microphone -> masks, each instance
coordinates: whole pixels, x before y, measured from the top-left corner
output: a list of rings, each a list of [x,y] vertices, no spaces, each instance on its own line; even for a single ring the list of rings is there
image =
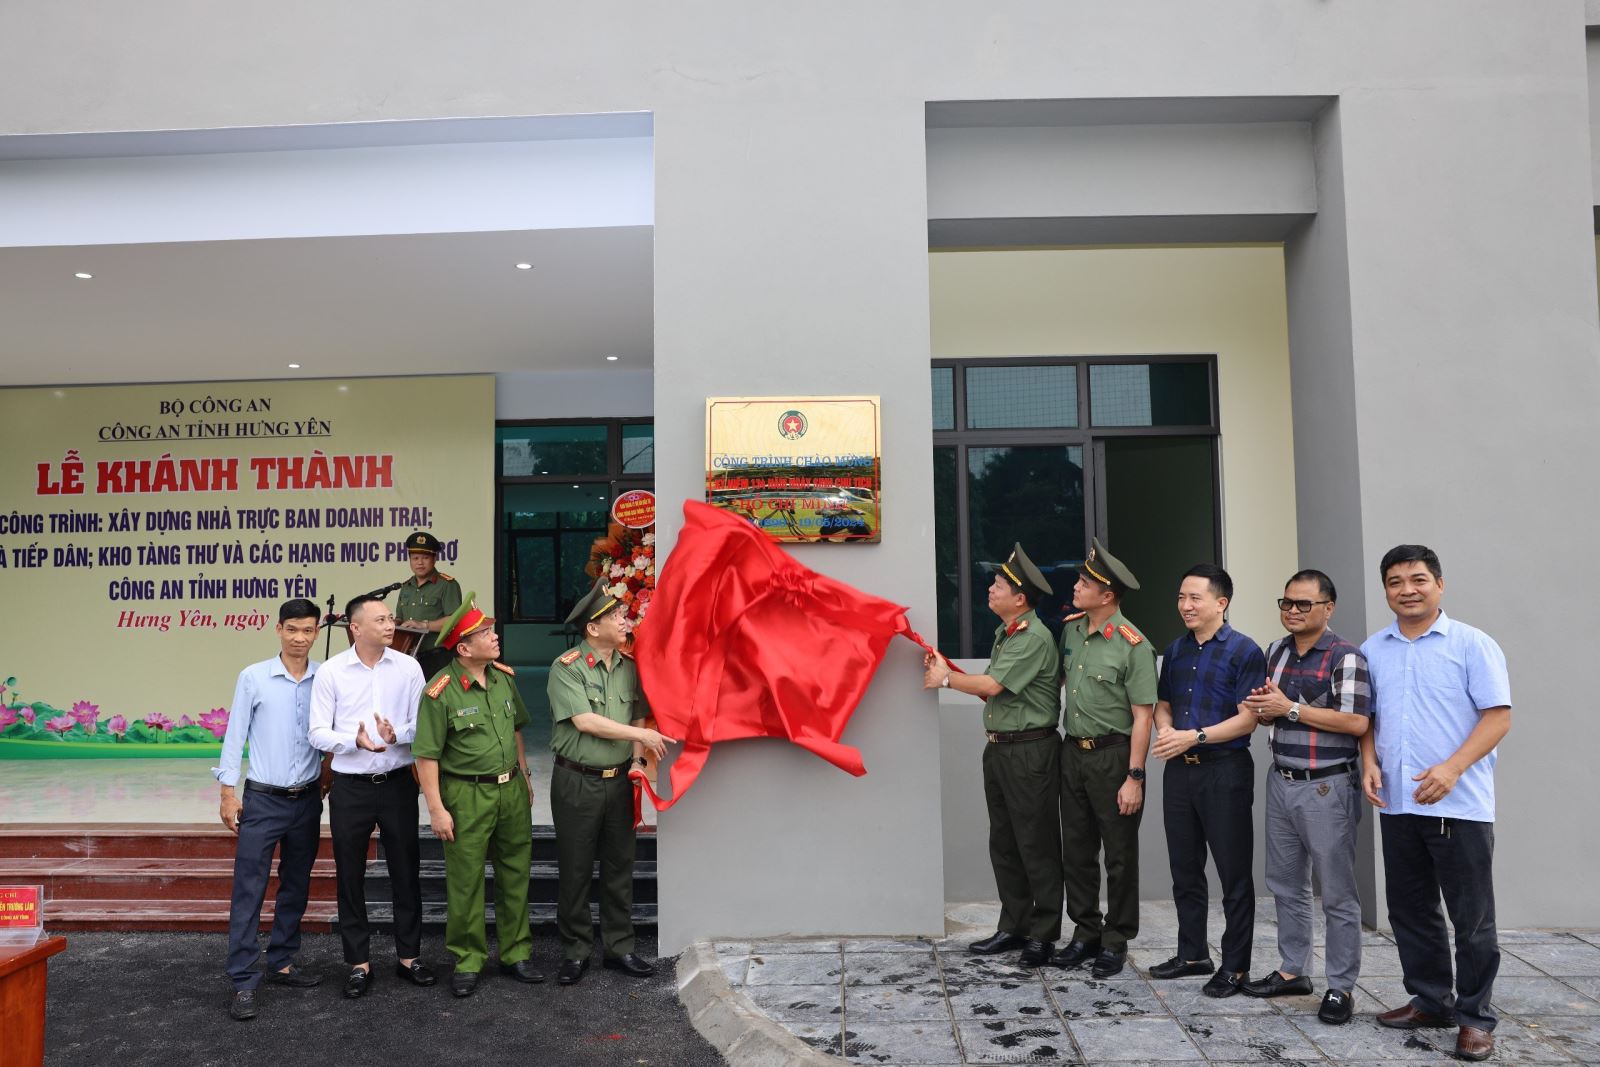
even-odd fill
[[[376,589],[365,595],[378,598],[382,598],[399,589],[407,583],[403,580],[381,588]]]

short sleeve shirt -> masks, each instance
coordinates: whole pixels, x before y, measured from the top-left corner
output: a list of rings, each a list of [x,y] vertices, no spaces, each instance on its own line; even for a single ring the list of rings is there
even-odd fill
[[[622,724],[645,718],[649,713],[634,660],[619,652],[614,652],[610,665],[584,641],[557,659],[551,667],[547,689],[554,723],[551,750],[563,758],[594,768],[614,767],[629,760],[632,754],[632,742],[602,738],[578,730],[570,720],[579,713],[592,712]]]
[[[394,614],[397,622],[427,622],[447,617],[455,612],[463,602],[459,584],[449,575],[437,571],[420,584],[414,578],[405,582],[400,589]],[[437,647],[439,634],[430,633],[424,636],[417,650],[424,651]]]
[[[1266,655],[1268,676],[1290,700],[1305,706],[1370,717],[1372,713],[1372,688],[1366,659],[1355,646],[1325,629],[1311,649],[1301,656],[1292,635],[1272,643]],[[1359,756],[1357,736],[1318,729],[1304,722],[1292,723],[1283,717],[1274,720],[1270,743],[1275,763],[1289,769],[1314,769],[1352,762]]]
[[[530,719],[513,678],[512,669],[497,663],[485,669],[485,685],[478,684],[457,660],[441,671],[424,690],[419,702],[417,732],[411,749],[414,756],[437,759],[444,773],[469,775],[499,774],[517,766],[517,733]]]
[[[1151,705],[1156,701],[1157,680],[1154,650],[1142,633],[1119,612],[1114,613],[1100,630],[1090,631],[1087,615],[1067,619],[1063,627],[1060,646],[1063,687],[1063,722],[1067,735],[1078,738],[1096,737],[1112,733],[1130,734],[1133,726],[1132,705]]]
[[[1257,643],[1225,623],[1202,647],[1189,631],[1176,639],[1165,651],[1158,681],[1158,699],[1170,704],[1174,728],[1186,730],[1215,726],[1238,714],[1238,707],[1253,689],[1262,685],[1266,677],[1264,656]],[[1249,746],[1250,734],[1238,738],[1206,745],[1215,749],[1243,749]]]
[[[1001,693],[986,699],[983,717],[985,731],[1012,732],[1056,726],[1059,718],[1058,681],[1059,658],[1053,637],[1031,609],[1009,626],[997,627],[987,675],[1004,688]]]
[[[1434,804],[1420,805],[1413,798],[1415,776],[1452,757],[1478,722],[1482,711],[1512,705],[1508,673],[1503,651],[1486,633],[1440,614],[1431,627],[1414,641],[1403,636],[1395,622],[1363,643],[1375,689],[1375,746],[1382,773],[1385,814],[1412,814],[1486,822],[1495,820],[1494,768],[1498,753],[1494,750],[1465,770],[1450,793]]]

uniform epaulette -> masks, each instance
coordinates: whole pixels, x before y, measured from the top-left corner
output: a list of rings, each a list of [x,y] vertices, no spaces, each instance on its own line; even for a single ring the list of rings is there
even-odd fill
[[[449,684],[450,680],[450,676],[448,672],[440,674],[428,688],[425,693],[431,698],[438,699]]]
[[[516,672],[513,668],[501,662],[496,661],[491,664],[494,668],[506,674],[514,677]]]
[[[436,571],[436,574],[443,580],[452,582],[456,580],[450,575],[441,571]]]
[[[558,662],[564,665],[569,665],[576,661],[582,653],[581,647],[575,647],[559,657]]]
[[[1117,630],[1131,645],[1136,646],[1144,640],[1144,636],[1126,625],[1118,625]]]
[[[630,660],[635,659],[634,653],[629,649],[619,647],[616,651],[622,656]]]
[[[1088,612],[1076,612],[1065,617],[1063,621],[1074,621],[1085,617]]]

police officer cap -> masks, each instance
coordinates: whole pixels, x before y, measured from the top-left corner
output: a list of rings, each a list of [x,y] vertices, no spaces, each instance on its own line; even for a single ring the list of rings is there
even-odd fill
[[[1105,548],[1098,538],[1094,537],[1087,557],[1079,569],[1082,574],[1093,580],[1109,587],[1119,595],[1126,591],[1135,591],[1141,587],[1131,571]]]
[[[417,531],[410,535],[406,540],[405,544],[407,552],[423,552],[437,556],[441,548],[441,542],[429,532]]]
[[[1053,594],[1053,589],[1040,571],[1029,558],[1021,545],[1017,543],[1005,563],[989,565],[990,570],[1001,574],[1013,585],[1022,591],[1032,593],[1035,598]]]
[[[596,620],[615,608],[621,602],[607,592],[606,584],[597,581],[593,588],[578,601],[565,621],[568,625],[580,630],[588,623]]]

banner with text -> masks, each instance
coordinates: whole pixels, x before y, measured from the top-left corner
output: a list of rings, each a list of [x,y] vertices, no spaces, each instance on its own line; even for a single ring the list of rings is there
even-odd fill
[[[409,577],[404,540],[413,530],[429,530],[443,542],[439,565],[492,612],[494,385],[492,375],[0,390],[0,421],[6,446],[0,460],[0,591],[5,604],[0,638],[0,759],[216,755],[239,669],[277,653],[276,615],[282,601],[300,596],[340,612],[348,599]],[[333,633],[333,654],[349,646],[343,632]],[[321,661],[326,643],[320,635],[313,658]]]

